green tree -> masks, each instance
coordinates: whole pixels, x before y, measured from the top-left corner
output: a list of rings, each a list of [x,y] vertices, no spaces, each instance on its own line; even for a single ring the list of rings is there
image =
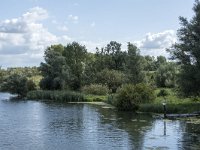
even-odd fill
[[[156,69],[156,61],[154,57],[155,56],[151,56],[147,55],[148,56],[144,56],[144,61],[143,59],[144,66],[144,70],[147,71],[155,71]]]
[[[156,67],[157,70],[160,66],[165,64],[166,62],[167,64],[167,61],[165,57],[163,56],[157,56],[157,59],[155,63]]]
[[[97,48],[96,51],[96,63],[100,71],[104,69],[117,70],[123,71],[125,68],[125,58],[127,54],[126,52],[121,50],[121,44],[115,41],[111,41],[106,47],[101,49]]]
[[[128,43],[128,52],[126,60],[126,72],[128,73],[128,77],[131,83],[135,84],[140,83],[144,80],[144,73],[142,72],[143,70],[142,58],[139,52],[139,49],[134,45],[130,43]]]
[[[177,66],[175,63],[167,63],[160,65],[156,72],[156,83],[158,87],[168,87],[170,88],[175,87],[177,78],[178,71]]]
[[[153,89],[149,86],[145,84],[139,83],[141,84],[132,85],[134,84],[126,84],[121,87],[117,92],[115,105],[119,110],[128,111],[130,110],[135,111],[139,108],[139,105],[143,103],[147,103],[153,101],[155,97]]]
[[[95,56],[95,54],[91,53],[87,53],[86,60],[83,73],[82,77],[81,81],[82,79],[82,83],[83,87],[85,85],[89,85],[95,83],[96,77],[96,75],[99,71],[99,69],[96,62],[97,60]]]
[[[80,89],[80,88],[82,85],[82,80],[85,68],[86,61],[87,55],[87,50],[85,46],[83,46],[76,42],[73,42],[64,47],[63,55],[65,58],[67,66],[69,66],[71,75],[70,78],[70,84],[71,88],[75,90]]]
[[[45,51],[44,57],[45,59],[45,63],[41,63],[40,68],[43,78],[40,83],[40,87],[43,89],[54,90],[64,89],[67,81],[68,81],[69,77],[69,67],[67,66],[65,58],[62,54],[65,48],[60,45],[52,45],[52,46],[47,48]]]
[[[97,80],[96,82],[100,84],[102,84],[108,86],[109,89],[114,93],[116,92],[117,88],[121,86],[125,81],[126,77],[125,79],[125,74],[120,71],[115,70],[111,70],[105,69],[103,70],[97,74]]]
[[[2,69],[1,68],[0,66],[0,84],[3,82],[4,74]]]
[[[25,76],[18,74],[13,74],[9,76],[6,80],[2,86],[3,91],[6,91],[11,93],[12,94],[16,94],[20,97],[25,97],[28,91],[33,90],[34,90],[36,86],[35,85],[32,81],[28,81],[28,80]]]
[[[179,29],[177,34],[179,43],[174,44],[172,48],[168,50],[171,54],[172,55],[172,59],[176,59],[181,64],[181,68],[179,81],[179,85],[182,92],[187,95],[200,95],[200,43],[200,1],[196,0],[193,8],[194,14],[193,18],[189,21],[185,18],[184,17],[180,17],[181,28]]]

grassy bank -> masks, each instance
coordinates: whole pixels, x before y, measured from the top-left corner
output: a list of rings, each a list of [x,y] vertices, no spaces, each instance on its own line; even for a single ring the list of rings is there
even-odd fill
[[[169,114],[178,113],[192,113],[198,111],[200,111],[200,98],[198,97],[191,97],[189,98],[179,97],[178,94],[175,89],[164,89],[170,94],[165,97],[166,98],[162,97],[158,97],[158,95],[156,98],[153,103],[145,104],[141,104],[139,110],[139,111],[144,112],[162,113],[163,113],[163,107],[162,103],[165,102],[166,102],[167,113]],[[160,91],[161,89],[157,89],[155,92],[155,93],[157,96]]]
[[[79,92],[69,91],[57,91],[39,90],[34,90],[36,91],[31,91],[27,93],[27,99],[36,100],[49,100],[53,101],[70,102],[99,102],[106,101],[107,99],[107,95],[102,96],[96,95],[86,95]]]
[[[178,95],[174,89],[164,89],[168,91],[169,95],[165,97],[165,100],[164,99],[163,97],[159,97],[157,96],[155,100],[151,103],[144,104],[140,104],[139,110],[137,111],[144,112],[159,113],[163,113],[163,107],[162,103],[166,100],[167,106],[166,104],[167,112],[168,114],[179,113],[190,113],[198,111],[200,111],[200,99],[196,97],[184,98],[179,97],[176,95]],[[114,100],[115,96],[114,95],[106,96],[108,95],[98,96],[100,95],[83,94],[78,92],[68,91],[53,91],[35,90],[37,91],[32,91],[28,92],[27,97],[27,99],[38,100],[47,100],[65,102],[105,102],[114,105]],[[157,89],[155,92],[156,96],[157,95],[161,89]]]
[[[79,102],[86,101],[86,99],[85,99],[83,94],[77,92],[67,91],[55,91],[39,90],[34,90],[36,91],[31,91],[27,93],[27,99],[36,100],[50,100],[54,101],[69,102]]]
[[[167,112],[168,114],[185,113],[194,113],[192,112],[200,111],[200,103],[182,103],[184,104],[178,103],[180,104],[167,104],[166,106]],[[163,113],[163,106],[162,104],[158,104],[152,103],[154,104],[141,104],[139,108],[139,111],[142,112],[146,112],[159,113]]]

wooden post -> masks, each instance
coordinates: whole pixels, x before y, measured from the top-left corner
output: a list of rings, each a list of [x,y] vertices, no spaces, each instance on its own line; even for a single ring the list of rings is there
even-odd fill
[[[166,103],[163,103],[164,116],[164,118],[167,118],[166,109]]]

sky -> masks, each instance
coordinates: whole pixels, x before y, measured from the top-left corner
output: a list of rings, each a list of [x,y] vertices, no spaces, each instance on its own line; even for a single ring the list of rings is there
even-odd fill
[[[193,14],[192,8],[195,0],[55,0],[7,0],[5,1],[1,1],[0,8],[0,66],[3,68],[9,67],[30,66],[39,66],[41,61],[43,61],[44,52],[47,47],[53,44],[58,44],[60,43],[64,45],[71,42],[76,41],[85,46],[89,52],[95,52],[95,47],[104,47],[111,41],[116,41],[122,44],[122,49],[126,51],[127,42],[130,42],[134,44],[139,48],[142,55],[148,55],[155,56],[163,55],[169,57],[165,50],[167,48],[177,41],[176,31],[180,28],[179,20],[179,16],[187,17],[190,20],[194,14]]]

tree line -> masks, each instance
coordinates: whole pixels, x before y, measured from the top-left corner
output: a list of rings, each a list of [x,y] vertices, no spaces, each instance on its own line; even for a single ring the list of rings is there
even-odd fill
[[[176,63],[168,62],[164,56],[160,56],[156,59],[151,56],[141,56],[138,48],[134,45],[130,43],[127,44],[127,50],[122,51],[121,44],[115,41],[112,41],[104,47],[100,49],[96,47],[96,53],[88,53],[86,47],[76,42],[69,43],[65,46],[61,45],[53,45],[49,47],[45,50],[45,62],[41,63],[39,68],[43,77],[40,83],[40,88],[48,90],[61,90],[65,89],[76,90],[80,90],[84,86],[92,84],[97,84],[106,85],[112,93],[115,93],[117,89],[123,84],[128,83],[132,84],[145,83],[160,87],[175,87],[176,81],[176,73],[177,67]]]
[[[144,83],[153,87],[167,87],[172,88],[176,87],[182,95],[187,96],[193,95],[198,96],[200,95],[200,19],[200,4],[199,0],[196,0],[193,8],[195,15],[189,22],[185,17],[180,17],[181,28],[177,32],[178,42],[171,46],[167,51],[170,53],[171,57],[174,61],[168,61],[163,55],[156,58],[152,56],[144,56],[140,55],[140,51],[133,43],[127,43],[127,50],[121,50],[121,44],[115,41],[112,41],[102,48],[97,48],[95,53],[89,53],[85,46],[75,42],[70,43],[64,46],[60,44],[47,47],[44,54],[44,62],[41,63],[39,67],[32,68],[30,74],[28,74],[27,68],[16,68],[13,74],[13,69],[0,69],[0,84],[1,90],[11,91],[9,88],[13,86],[10,85],[12,80],[18,80],[22,77],[27,79],[27,81],[33,81],[33,76],[42,76],[38,82],[38,86],[33,87],[45,90],[70,90],[79,91],[86,86],[93,85],[93,87],[101,87],[95,85],[100,85],[107,86],[110,93],[115,93],[119,87],[120,87],[124,84],[131,84],[135,85],[140,83]]]
[[[80,91],[84,86],[88,86],[94,84],[107,86],[111,93],[115,93],[118,88],[123,84],[132,84],[145,83],[151,85],[155,87],[175,87],[176,83],[177,68],[177,64],[172,62],[168,62],[164,56],[160,56],[156,58],[152,56],[144,56],[140,55],[140,50],[134,45],[130,43],[127,43],[127,50],[121,50],[121,44],[115,41],[112,41],[102,48],[96,48],[96,52],[92,53],[88,52],[85,46],[75,42],[70,43],[65,46],[60,44],[56,45],[52,45],[46,48],[44,55],[44,59],[45,61],[41,63],[39,67],[29,67],[21,68],[23,67],[16,68],[0,69],[0,73],[1,79],[0,83],[3,90],[11,86],[9,80],[19,80],[20,77],[29,79],[29,82],[34,79],[35,76],[42,76],[41,80],[39,83],[38,88],[45,90],[71,90]]]

